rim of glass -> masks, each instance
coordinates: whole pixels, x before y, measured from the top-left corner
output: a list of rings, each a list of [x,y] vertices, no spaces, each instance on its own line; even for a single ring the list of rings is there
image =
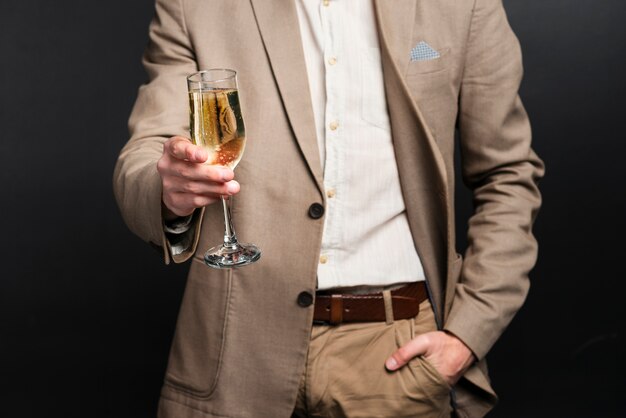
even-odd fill
[[[187,81],[194,83],[217,83],[229,80],[233,78],[236,78],[237,74],[236,70],[225,68],[213,68],[215,69],[202,70],[194,73],[187,76]],[[210,73],[215,72],[221,72],[230,73],[230,75],[226,77],[218,79],[212,80],[202,80],[202,74]],[[200,76],[200,80],[195,80],[191,78]]]

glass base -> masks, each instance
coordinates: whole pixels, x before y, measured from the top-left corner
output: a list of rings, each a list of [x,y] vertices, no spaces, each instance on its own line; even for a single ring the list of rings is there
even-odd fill
[[[252,244],[238,244],[230,246],[219,245],[210,249],[205,253],[204,258],[205,264],[213,268],[221,269],[245,266],[257,261],[261,257],[261,252],[259,248]]]

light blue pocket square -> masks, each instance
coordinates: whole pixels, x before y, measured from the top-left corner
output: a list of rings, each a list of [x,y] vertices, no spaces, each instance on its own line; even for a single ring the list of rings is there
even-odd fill
[[[426,61],[435,59],[440,58],[440,53],[435,50],[427,43],[421,40],[411,51],[410,56],[411,61]]]

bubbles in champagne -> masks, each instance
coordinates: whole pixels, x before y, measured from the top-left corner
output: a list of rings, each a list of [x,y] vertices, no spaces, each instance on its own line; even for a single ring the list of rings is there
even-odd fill
[[[206,163],[227,166],[234,169],[240,160],[245,146],[245,129],[239,103],[238,93],[237,89],[215,89],[211,90],[193,90],[189,92],[190,110],[190,130],[193,143],[203,147],[210,153]]]

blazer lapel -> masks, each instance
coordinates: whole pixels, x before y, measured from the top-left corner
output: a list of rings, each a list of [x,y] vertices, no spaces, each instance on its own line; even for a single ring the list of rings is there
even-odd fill
[[[301,40],[297,11],[293,0],[275,0],[270,2],[263,0],[251,0],[255,16],[266,51],[271,63],[273,73],[280,92],[287,115],[290,121],[293,132],[312,175],[321,193],[323,193],[323,177],[310,94],[305,60]]]
[[[375,6],[378,20],[379,30],[379,38],[384,37],[385,45],[400,74],[405,74],[410,60],[410,52],[413,47],[413,34],[416,18],[417,3],[421,0],[375,0]],[[383,39],[380,39],[381,48],[383,48]]]
[[[415,245],[423,265],[431,291],[438,318],[443,316],[447,256],[449,251],[448,246],[452,229],[450,223],[452,213],[448,197],[448,185],[444,159],[404,81],[404,75],[409,64],[413,29],[417,11],[416,4],[420,0],[375,0],[385,86],[397,163],[408,217]]]

